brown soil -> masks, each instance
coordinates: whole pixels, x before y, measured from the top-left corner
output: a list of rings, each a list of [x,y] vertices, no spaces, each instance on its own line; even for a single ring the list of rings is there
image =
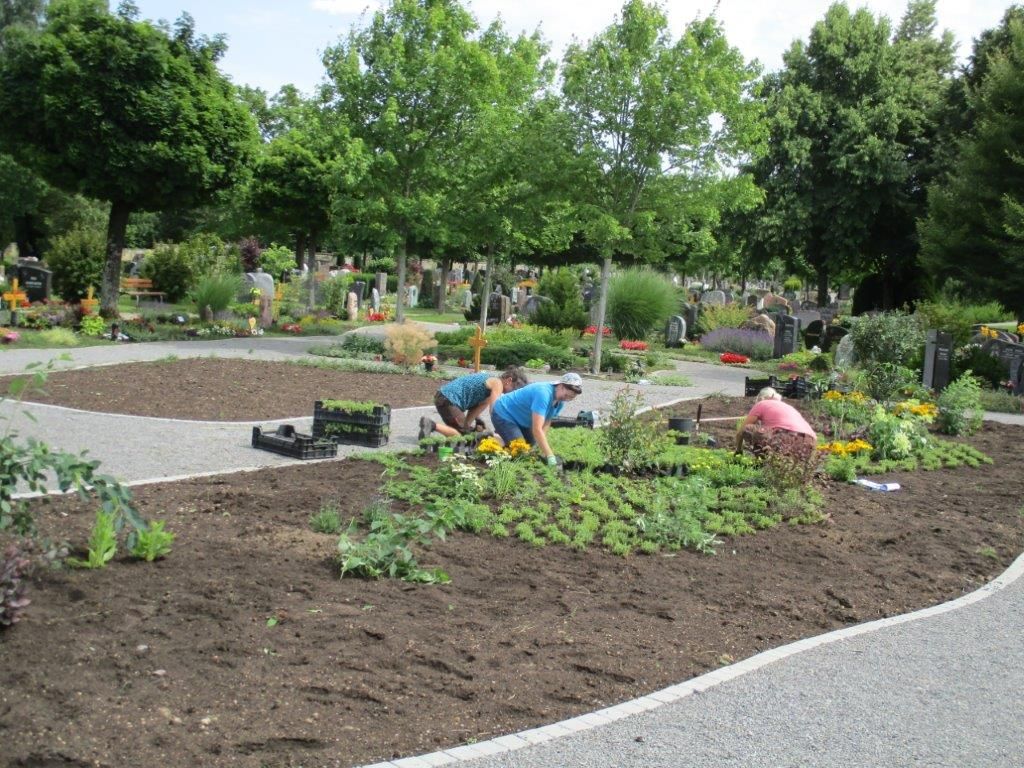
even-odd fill
[[[32,604],[24,621],[0,636],[0,739],[7,764],[26,766],[346,766],[420,753],[547,723],[634,697],[802,637],[939,603],[977,588],[1007,566],[1021,549],[1021,428],[988,423],[971,442],[996,460],[994,466],[893,475],[904,490],[887,494],[826,482],[822,486],[831,516],[821,525],[789,525],[723,542],[717,555],[634,556],[623,560],[596,550],[579,553],[550,546],[537,550],[518,542],[459,534],[421,554],[421,564],[446,568],[453,580],[449,586],[417,586],[391,581],[339,580],[332,559],[336,537],[311,532],[307,521],[325,499],[337,501],[347,515],[360,511],[380,488],[380,465],[347,460],[135,488],[143,513],[165,519],[179,537],[171,557],[151,565],[119,559],[102,571],[44,571],[32,579]],[[47,528],[80,543],[85,540],[93,511],[63,499],[44,512]],[[704,415],[742,415],[750,400],[708,400]]]
[[[289,363],[223,358],[199,358],[168,361],[131,363],[51,373],[47,379],[44,390],[27,393],[26,400],[97,412],[195,420],[236,421],[260,421],[312,415],[314,401],[326,398],[374,401],[400,407],[430,404],[438,386],[438,381],[421,376],[345,372]],[[0,391],[6,391],[11,377],[0,378]]]

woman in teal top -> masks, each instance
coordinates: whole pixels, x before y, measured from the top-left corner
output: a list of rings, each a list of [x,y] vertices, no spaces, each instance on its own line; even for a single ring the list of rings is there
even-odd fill
[[[434,403],[443,423],[438,423],[428,417],[423,417],[420,421],[419,440],[436,431],[445,436],[451,436],[468,433],[483,426],[482,420],[478,418],[486,408],[491,407],[505,393],[511,392],[526,385],[528,381],[521,369],[511,365],[500,376],[489,372],[474,373],[455,379],[441,387],[435,395]]]
[[[538,382],[501,397],[492,408],[492,421],[496,431],[506,445],[516,439],[523,439],[532,445],[536,443],[549,464],[557,464],[557,460],[547,441],[546,432],[552,421],[561,411],[565,403],[582,393],[582,379],[577,373],[567,373],[557,382]]]

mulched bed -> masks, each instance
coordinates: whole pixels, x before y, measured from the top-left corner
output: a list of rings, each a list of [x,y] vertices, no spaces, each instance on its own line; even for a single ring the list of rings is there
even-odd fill
[[[420,753],[547,723],[635,697],[799,638],[935,604],[972,591],[1003,570],[1020,551],[1023,428],[988,423],[970,442],[996,459],[994,466],[892,475],[904,490],[886,494],[828,482],[821,485],[831,516],[822,524],[777,528],[723,542],[715,557],[688,553],[622,559],[594,550],[582,554],[552,546],[536,549],[515,541],[458,534],[420,555],[422,565],[444,567],[453,577],[449,586],[417,586],[391,581],[339,580],[332,560],[336,537],[310,532],[308,520],[324,501],[336,501],[347,515],[368,505],[380,487],[380,465],[348,460],[138,487],[135,494],[145,515],[166,519],[179,538],[169,559],[151,565],[118,560],[102,571],[42,571],[34,578],[26,620],[0,636],[0,740],[7,765],[32,766],[347,766]],[[92,509],[62,498],[44,512],[48,529],[82,543],[92,522]],[[751,400],[706,400],[705,414],[742,415]],[[690,402],[679,407],[679,415],[694,415]]]
[[[194,420],[233,421],[261,421],[312,415],[314,401],[321,399],[373,400],[397,408],[430,404],[440,382],[421,376],[344,372],[288,363],[226,358],[198,358],[122,364],[50,373],[43,392],[27,393],[25,400],[99,412]],[[0,391],[6,391],[11,376],[0,379]]]

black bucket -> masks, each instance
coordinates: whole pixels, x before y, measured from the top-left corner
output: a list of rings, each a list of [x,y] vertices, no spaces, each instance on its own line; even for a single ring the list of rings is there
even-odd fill
[[[690,418],[668,418],[668,428],[675,431],[688,433],[693,431],[695,426],[695,421]]]

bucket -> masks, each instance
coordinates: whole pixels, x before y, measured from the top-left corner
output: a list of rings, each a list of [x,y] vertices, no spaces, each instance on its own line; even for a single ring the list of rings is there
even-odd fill
[[[454,449],[449,446],[443,446],[438,448],[438,457],[440,461],[452,458],[454,454]]]
[[[668,418],[668,428],[675,431],[688,433],[693,431],[695,423],[693,419],[687,418]]]

